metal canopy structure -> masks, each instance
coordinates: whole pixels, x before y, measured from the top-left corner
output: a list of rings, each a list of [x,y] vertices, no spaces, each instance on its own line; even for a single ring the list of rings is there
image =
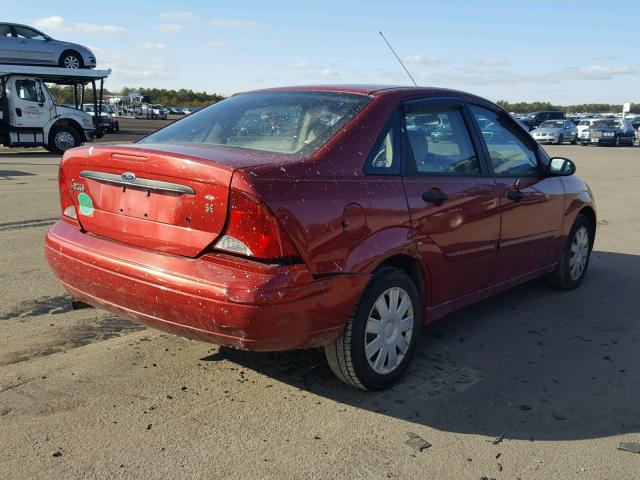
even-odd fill
[[[105,70],[79,69],[72,69],[57,67],[46,67],[8,64],[0,64],[0,86],[4,92],[6,84],[6,78],[12,75],[22,75],[35,77],[46,83],[52,83],[58,85],[72,86],[74,91],[74,98],[75,108],[82,110],[82,105],[84,101],[84,90],[86,85],[91,84],[93,95],[94,114],[93,119],[94,124],[98,136],[102,136],[102,132],[100,128],[100,116],[102,112],[104,80],[111,74],[111,69]],[[99,89],[95,86],[98,80],[100,83]]]
[[[46,67],[0,64],[0,76],[11,75],[25,75],[37,77],[48,83],[53,83],[61,85],[87,84],[99,80],[103,80],[111,75],[111,69],[105,70],[75,69],[67,69],[59,67]]]

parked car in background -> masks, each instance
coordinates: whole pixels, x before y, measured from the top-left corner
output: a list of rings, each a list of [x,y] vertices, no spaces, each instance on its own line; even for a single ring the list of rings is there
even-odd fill
[[[9,23],[0,23],[0,63],[38,65],[57,65],[61,67],[74,69],[83,68],[94,68],[96,64],[95,54],[89,49],[81,45],[62,41],[54,39],[40,31],[25,25]]]
[[[194,111],[189,107],[184,107],[182,108],[181,109],[181,113],[184,115],[189,115]]]
[[[633,118],[635,119],[630,120],[630,122],[635,133],[635,142],[639,147],[640,145],[640,117]]]
[[[153,104],[151,110],[151,118],[156,119],[166,120],[167,118],[167,112],[163,106],[158,104]]]
[[[577,128],[573,121],[569,120],[547,120],[541,124],[531,132],[533,138],[540,143],[551,143],[560,144],[568,142],[574,145],[577,141]]]
[[[523,123],[525,123],[530,130],[537,128],[542,122],[549,120],[565,120],[565,113],[557,111],[541,111],[539,112],[533,112],[526,115],[523,119]]]
[[[581,137],[579,142],[583,145],[593,144],[600,145],[620,146],[625,145],[633,145],[635,134],[634,130],[630,122],[626,120],[611,118],[605,118],[594,122],[588,131],[588,138]]]
[[[601,118],[586,118],[581,120],[577,126],[577,130],[578,138],[582,138],[584,135],[587,139],[588,137],[588,131],[592,124],[599,120],[601,120]]]
[[[115,120],[112,112],[110,108],[103,105],[100,115],[99,127],[101,128],[104,133],[113,133],[119,131],[119,122]],[[95,116],[95,108],[94,104],[82,104],[82,110],[92,116]]]
[[[501,107],[479,97],[452,90],[402,87],[381,89],[354,85],[271,89],[232,96],[129,145],[104,145],[70,150],[60,162],[61,219],[47,232],[45,253],[56,276],[75,299],[180,335],[244,349],[270,351],[323,346],[330,367],[340,379],[353,386],[374,391],[388,387],[406,371],[417,344],[421,327],[452,311],[542,275],[552,286],[566,290],[578,287],[586,274],[597,225],[591,190],[575,173],[575,164],[566,158],[551,158]],[[452,139],[435,144],[418,128],[404,130],[403,125],[431,124],[434,114],[451,127]],[[492,127],[492,136],[477,135],[481,125]]]

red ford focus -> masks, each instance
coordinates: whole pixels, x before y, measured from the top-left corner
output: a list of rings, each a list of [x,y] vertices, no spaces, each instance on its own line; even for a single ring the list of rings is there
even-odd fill
[[[74,298],[142,323],[184,336],[249,350],[280,350],[323,346],[331,368],[343,381],[363,389],[383,389],[399,378],[410,362],[421,326],[459,308],[536,277],[545,276],[551,285],[568,290],[579,286],[586,272],[597,226],[593,198],[588,186],[575,175],[571,160],[550,157],[500,106],[464,92],[426,88],[332,86],[274,89],[236,95],[173,124],[132,145],[83,147],[67,151],[60,165],[59,180],[62,215],[46,236],[46,255],[54,273]]]

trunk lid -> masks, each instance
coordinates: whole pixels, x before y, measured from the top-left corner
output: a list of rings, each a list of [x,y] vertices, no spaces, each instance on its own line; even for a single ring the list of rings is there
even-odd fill
[[[225,147],[203,146],[148,145],[142,147],[109,145],[75,149],[67,154],[63,160],[64,186],[74,202],[80,224],[86,232],[136,246],[178,255],[195,257],[214,241],[221,234],[226,222],[230,183],[236,168],[284,160],[273,154],[249,153]]]

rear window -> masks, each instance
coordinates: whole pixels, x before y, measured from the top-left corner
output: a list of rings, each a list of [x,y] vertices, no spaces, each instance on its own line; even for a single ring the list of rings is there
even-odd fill
[[[190,143],[220,145],[296,155],[308,155],[314,153],[351,120],[370,100],[368,96],[328,92],[257,92],[238,95],[217,103],[185,118],[143,139],[139,143],[154,143],[171,144]]]
[[[603,120],[599,120],[595,122],[594,121],[593,127],[599,128],[606,127],[621,127],[621,122],[611,119],[607,119]]]

